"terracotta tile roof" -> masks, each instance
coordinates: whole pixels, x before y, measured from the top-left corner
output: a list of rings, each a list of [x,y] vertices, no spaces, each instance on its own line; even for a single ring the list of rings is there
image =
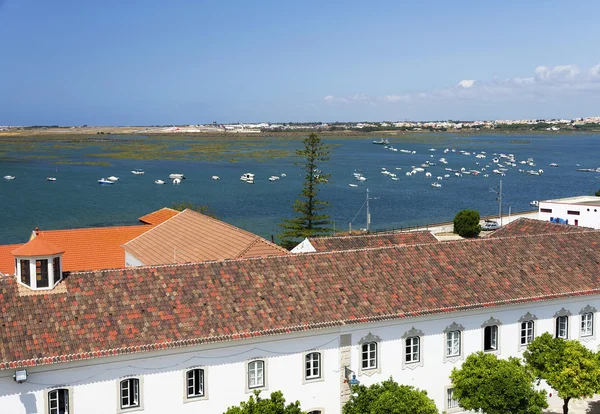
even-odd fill
[[[497,230],[489,236],[493,238],[497,237],[501,237],[525,235],[530,235],[556,233],[567,233],[587,231],[593,230],[594,229],[584,227],[558,224],[540,220],[524,218],[519,218]]]
[[[12,253],[13,250],[22,246],[24,244],[10,244],[8,245],[0,245],[0,274],[7,275],[13,275],[15,272],[15,259]]]
[[[42,239],[58,247],[65,251],[62,257],[63,271],[101,270],[106,269],[121,268],[125,266],[125,253],[121,245],[153,228],[149,225],[138,225],[136,226],[122,226],[74,229],[39,231],[39,235],[33,240]],[[0,272],[7,274],[14,274],[14,258],[12,251],[30,243],[23,245],[0,245]]]
[[[179,211],[166,207],[146,215],[139,218],[139,221],[143,223],[152,225],[156,225],[160,224],[174,216],[180,213]]]
[[[56,246],[43,237],[35,237],[26,243],[17,248],[11,252],[13,256],[27,257],[38,256],[48,256],[65,253],[63,248]]]
[[[66,293],[19,297],[15,277],[0,279],[0,302],[2,306],[0,332],[0,369],[15,368],[180,347],[354,324],[570,297],[600,294],[600,232],[587,232],[471,240],[371,249],[152,267],[144,267],[70,274],[62,281],[66,286]]]
[[[124,244],[122,248],[146,265],[156,265],[174,263],[185,263],[251,257],[276,256],[287,255],[288,251],[256,235],[218,220],[191,210],[185,210],[140,236]]]
[[[428,231],[418,231],[416,232],[408,232],[381,234],[365,235],[330,237],[323,237],[309,238],[310,242],[317,252],[326,251],[335,251],[355,249],[405,245],[435,243],[439,241]]]

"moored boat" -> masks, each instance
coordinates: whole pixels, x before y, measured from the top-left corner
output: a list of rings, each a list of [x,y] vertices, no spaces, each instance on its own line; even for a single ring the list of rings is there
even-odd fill
[[[131,173],[135,175],[144,175],[145,173],[144,171],[140,169],[135,169],[137,170],[132,170]]]
[[[3,177],[6,180],[14,180],[16,177],[15,176],[7,175]]]
[[[169,177],[170,179],[174,179],[178,178],[181,179],[185,179],[185,178],[184,174],[176,173],[172,173],[174,174],[170,174]]]
[[[102,185],[107,185],[114,184],[114,182],[106,179],[104,178],[100,178],[102,179],[98,180],[98,183]]]
[[[112,181],[115,182],[113,181],[118,181],[119,179],[120,178],[115,176],[111,176],[106,179]]]
[[[57,180],[56,179],[55,177],[47,177],[46,180],[47,181],[53,182]]]
[[[155,180],[154,183],[158,185],[166,184],[165,183],[164,181],[159,179],[160,180]]]

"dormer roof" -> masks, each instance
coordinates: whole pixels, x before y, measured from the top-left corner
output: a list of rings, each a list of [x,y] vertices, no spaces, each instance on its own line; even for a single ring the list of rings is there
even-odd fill
[[[49,256],[61,254],[65,252],[65,250],[56,246],[48,241],[41,237],[37,236],[32,239],[28,242],[20,247],[12,251],[12,254],[17,257],[26,257]]]

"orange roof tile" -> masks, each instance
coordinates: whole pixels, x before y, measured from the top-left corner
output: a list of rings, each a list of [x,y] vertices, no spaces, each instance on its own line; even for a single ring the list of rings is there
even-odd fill
[[[251,257],[282,256],[290,252],[256,235],[221,221],[188,209],[180,213],[137,238],[124,244],[123,248],[145,265],[198,262]]]
[[[15,259],[13,255],[12,256],[12,251],[22,246],[24,244],[11,244],[7,245],[0,245],[0,274],[10,275],[14,274],[15,270]]]
[[[38,236],[32,240],[42,239],[56,246],[60,246],[65,252],[62,257],[63,271],[105,270],[125,267],[125,254],[121,245],[135,238],[154,227],[150,225],[138,225],[134,226],[121,226],[40,231]],[[26,245],[20,244],[0,245],[0,272],[4,274],[14,274],[14,258],[12,251]]]
[[[27,257],[40,256],[48,256],[65,253],[65,250],[61,248],[56,246],[44,238],[38,236],[21,246],[11,252],[15,256]]]
[[[156,225],[160,224],[174,216],[180,213],[179,211],[166,207],[161,209],[154,212],[148,214],[139,218],[139,221],[143,223],[152,225]]]

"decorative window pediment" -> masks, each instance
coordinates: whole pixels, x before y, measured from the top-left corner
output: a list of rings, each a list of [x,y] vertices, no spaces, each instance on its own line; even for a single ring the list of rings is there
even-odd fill
[[[420,337],[424,336],[424,333],[422,331],[415,329],[417,328],[412,327],[412,329],[404,333],[405,334],[401,337],[404,339],[411,337]]]
[[[534,321],[538,319],[535,315],[533,315],[529,312],[527,312],[524,316],[517,321],[521,323],[529,321]]]
[[[379,343],[381,341],[380,337],[376,336],[369,332],[368,334],[360,339],[358,343],[360,345],[365,344],[363,343],[375,342]]]
[[[596,308],[589,305],[585,306],[580,312],[580,314],[592,313],[596,313],[597,312]]]
[[[497,319],[492,318],[494,317],[490,317],[490,319],[484,322],[481,326],[483,328],[490,326],[497,326],[501,325],[501,322]]]
[[[461,325],[454,322],[453,323],[444,329],[443,333],[446,333],[454,331],[464,331],[464,327]]]
[[[572,314],[571,312],[567,310],[563,307],[563,308],[554,314],[554,318],[556,318],[562,316],[571,316]]]

